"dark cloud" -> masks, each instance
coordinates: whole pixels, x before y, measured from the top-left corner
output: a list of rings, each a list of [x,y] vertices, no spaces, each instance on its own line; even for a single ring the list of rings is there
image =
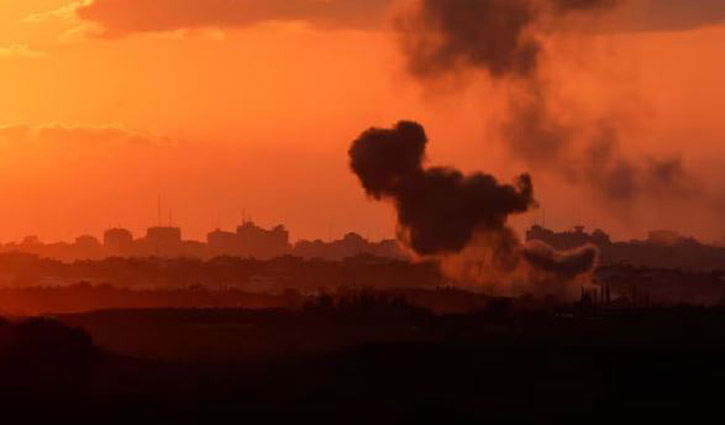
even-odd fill
[[[407,54],[409,69],[416,76],[432,76],[462,67],[484,67],[496,76],[511,74],[529,74],[534,70],[540,46],[532,39],[525,36],[524,31],[534,22],[535,14],[528,0],[421,0],[417,11],[412,15],[402,15],[396,21],[396,27],[402,36],[402,44]]]
[[[581,163],[581,168],[575,170],[573,177],[596,188],[607,201],[619,202],[625,205],[630,205],[644,197],[656,199],[678,199],[691,198],[700,195],[700,187],[693,173],[687,169],[682,158],[678,156],[666,158],[655,158],[646,156],[636,161],[625,157],[620,151],[622,144],[616,131],[605,125],[600,125],[599,136],[589,141]]]
[[[493,176],[481,173],[465,176],[456,169],[424,166],[425,150],[428,141],[424,130],[419,124],[411,122],[400,122],[392,129],[371,129],[362,134],[353,144],[349,151],[352,168],[368,194],[377,199],[391,199],[397,207],[401,234],[412,249],[421,255],[434,255],[457,252],[461,250],[470,242],[477,231],[494,232],[504,228],[509,215],[525,212],[535,204],[530,176],[524,174],[518,178],[515,185],[499,184]]]
[[[545,90],[535,79],[531,83],[524,82],[525,92],[513,97],[509,106],[508,116],[503,124],[502,133],[510,149],[519,157],[531,164],[548,167],[561,165],[567,154],[574,135],[572,130],[552,117],[547,103]]]
[[[433,76],[467,67],[484,68],[495,77],[513,76],[529,76],[535,74],[541,46],[532,28],[545,17],[562,17],[571,12],[594,9],[604,9],[615,4],[612,0],[420,0],[414,12],[401,15],[396,20],[396,27],[401,36],[402,45],[407,57],[409,71],[417,76]]]
[[[483,173],[465,175],[453,168],[429,167],[424,165],[427,138],[423,127],[416,123],[403,121],[391,129],[370,128],[354,141],[349,151],[351,167],[368,195],[378,200],[389,200],[396,206],[400,240],[419,255],[445,258],[459,255],[472,246],[485,249],[485,254],[475,256],[466,266],[482,264],[475,269],[475,273],[483,273],[482,263],[503,273],[512,274],[525,263],[538,274],[553,277],[556,281],[569,280],[592,270],[597,254],[590,250],[573,253],[561,253],[538,246],[522,246],[506,223],[511,215],[527,212],[536,205],[530,175],[524,174],[517,178],[514,184],[501,184],[493,176]]]
[[[384,17],[389,6],[397,1],[405,2],[410,0],[92,0],[89,4],[79,5],[74,2],[71,6],[80,18],[100,25],[106,36],[118,36],[132,33],[213,27],[229,28],[246,26],[268,21],[302,20],[323,28],[380,28],[384,23]],[[613,12],[595,26],[598,30],[616,32],[631,31],[681,30],[725,22],[725,3],[720,0],[491,0],[444,0],[432,1],[424,0],[427,10],[433,11],[447,3],[451,4],[440,11],[450,15],[436,14],[431,16],[437,25],[459,24],[465,20],[463,28],[473,36],[483,27],[498,29],[498,34],[508,41],[508,51],[478,51],[480,56],[469,58],[475,60],[494,60],[501,66],[509,66],[525,71],[535,53],[535,44],[525,43],[511,37],[531,22],[542,4],[555,14],[573,13],[607,9]],[[447,56],[446,60],[461,59],[458,55],[461,51],[453,44],[427,54]],[[35,18],[66,13],[67,7],[57,11],[35,14]],[[465,38],[457,41],[465,43]]]

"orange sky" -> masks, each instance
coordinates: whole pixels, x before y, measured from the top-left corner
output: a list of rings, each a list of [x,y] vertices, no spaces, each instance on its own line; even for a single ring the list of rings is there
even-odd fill
[[[483,77],[425,88],[405,75],[393,36],[382,26],[333,26],[299,21],[155,31],[100,38],[92,23],[75,15],[67,0],[26,0],[0,2],[0,200],[0,241],[12,241],[36,233],[44,240],[71,239],[79,233],[100,234],[107,226],[121,224],[139,234],[156,219],[156,196],[160,193],[189,238],[201,238],[218,223],[230,229],[240,221],[243,213],[264,225],[286,223],[295,238],[327,237],[331,225],[335,236],[350,230],[377,238],[394,234],[394,217],[390,207],[368,201],[347,166],[346,152],[351,140],[370,125],[387,126],[402,118],[418,119],[429,131],[431,162],[457,166],[469,171],[483,168],[506,180],[527,168],[507,154],[492,132],[501,107],[500,93]],[[548,61],[550,73],[564,76],[561,90],[583,109],[602,112],[627,110],[631,124],[623,145],[630,156],[679,153],[709,192],[700,202],[686,204],[648,202],[625,214],[615,213],[555,175],[534,172],[538,196],[546,207],[549,223],[560,229],[578,223],[601,226],[620,237],[642,237],[650,228],[669,227],[713,241],[725,235],[717,209],[725,207],[723,177],[725,89],[721,79],[725,72],[725,26],[710,25],[688,30],[564,36]],[[531,223],[538,213],[522,218],[520,225]]]

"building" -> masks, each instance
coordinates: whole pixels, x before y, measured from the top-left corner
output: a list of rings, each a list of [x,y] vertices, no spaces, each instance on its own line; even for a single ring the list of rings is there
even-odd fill
[[[207,235],[207,245],[209,254],[213,256],[233,255],[240,252],[240,245],[238,236],[236,233],[224,231],[220,229],[216,229],[215,231],[211,232]]]
[[[96,259],[102,257],[102,247],[100,241],[96,237],[89,235],[83,235],[76,238],[75,242],[72,247],[73,255],[76,259]]]
[[[266,260],[289,255],[293,255],[306,259],[318,258],[333,261],[338,261],[363,254],[385,258],[406,259],[407,257],[394,240],[370,242],[357,233],[348,233],[342,239],[328,242],[318,241],[300,241],[292,248],[289,231],[282,225],[269,229],[263,228],[250,221],[246,221],[233,232],[217,229],[207,234],[205,242],[182,239],[182,231],[179,227],[165,226],[150,227],[142,238],[136,239],[130,230],[118,227],[108,229],[103,233],[102,242],[92,236],[81,236],[72,244],[61,242],[49,244],[42,243],[37,236],[28,236],[20,243],[0,244],[0,252],[18,251],[65,261],[119,257],[158,257],[169,258],[190,257],[202,259],[225,256]]]
[[[152,227],[147,230],[147,234],[142,242],[144,246],[144,251],[152,255],[165,257],[172,256],[179,256],[182,252],[182,248],[181,229],[177,227]]]
[[[249,220],[242,225],[238,227],[236,233],[241,255],[261,259],[267,259],[288,254],[291,249],[289,241],[289,233],[285,227],[280,225],[270,230],[263,229]]]
[[[363,254],[371,255],[376,257],[392,259],[399,259],[403,260],[408,258],[400,248],[397,242],[393,240],[384,240],[376,243],[368,241],[360,235],[355,233],[348,233],[342,239],[329,242],[324,242],[320,240],[311,241],[303,240],[297,242],[291,254],[308,259],[316,258],[334,261],[338,261]]]
[[[105,231],[103,237],[103,245],[107,253],[111,255],[126,256],[132,253],[134,241],[132,232],[126,229],[120,228],[113,228]]]

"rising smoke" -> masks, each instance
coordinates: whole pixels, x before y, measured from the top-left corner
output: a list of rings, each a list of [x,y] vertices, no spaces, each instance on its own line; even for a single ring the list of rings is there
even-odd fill
[[[472,70],[484,70],[496,84],[507,84],[510,94],[508,112],[501,127],[501,134],[510,152],[533,169],[558,173],[572,183],[584,186],[597,197],[627,210],[642,196],[668,197],[690,195],[694,186],[688,182],[690,177],[679,158],[658,159],[654,158],[634,159],[624,156],[621,151],[621,137],[614,120],[564,119],[552,108],[552,81],[542,77],[541,64],[548,36],[565,31],[568,19],[578,14],[603,15],[632,0],[419,0],[414,8],[407,10],[395,19],[401,46],[407,61],[407,68],[411,75],[424,81]]]
[[[391,129],[370,128],[354,141],[349,151],[351,168],[358,177],[367,194],[375,199],[391,201],[396,206],[399,228],[398,233],[400,241],[420,256],[440,259],[449,275],[475,282],[486,280],[509,280],[514,276],[522,277],[526,282],[551,282],[558,284],[568,282],[592,270],[597,259],[597,250],[592,247],[569,253],[560,253],[543,244],[522,245],[507,224],[509,216],[526,212],[536,206],[531,178],[528,174],[520,175],[513,184],[501,184],[493,176],[483,173],[464,175],[457,169],[425,166],[427,137],[422,125],[404,120]],[[534,290],[547,288],[528,288]]]

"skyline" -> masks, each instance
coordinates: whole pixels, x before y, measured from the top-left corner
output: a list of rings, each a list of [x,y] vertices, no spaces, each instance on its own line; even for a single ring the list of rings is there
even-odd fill
[[[119,230],[130,233],[134,240],[141,240],[148,235],[149,230],[158,229],[175,229],[180,231],[181,242],[207,242],[210,235],[217,232],[228,233],[233,233],[244,225],[251,225],[265,231],[271,231],[280,228],[289,234],[289,241],[292,246],[300,242],[321,242],[326,243],[344,240],[346,236],[353,235],[359,236],[369,242],[383,242],[398,241],[395,237],[381,234],[377,237],[373,231],[364,233],[349,229],[335,229],[330,227],[327,234],[314,236],[309,238],[295,237],[294,230],[282,222],[278,222],[268,225],[260,223],[247,216],[234,224],[209,226],[201,237],[189,236],[183,225],[176,222],[158,221],[139,229],[130,228],[121,224],[110,224],[104,227],[91,231],[78,233],[67,239],[48,239],[41,234],[32,232],[14,240],[4,240],[0,237],[0,244],[13,245],[21,245],[23,241],[32,239],[44,244],[71,244],[79,238],[92,237],[102,244],[104,234]],[[525,225],[519,233],[522,240],[527,232],[535,228],[540,228],[559,233],[588,231],[595,232],[602,232],[608,236],[613,236],[607,229],[580,223],[560,226],[551,226],[544,222],[536,219]],[[681,233],[673,229],[650,228],[643,229],[642,233],[636,237],[627,239],[620,239],[612,237],[612,241],[627,243],[651,239],[655,234],[671,234],[683,239],[694,239],[699,243],[712,246],[724,246],[723,240],[704,240],[698,239],[692,235]]]
[[[396,216],[390,206],[370,203],[350,172],[345,153],[351,140],[370,126],[387,127],[404,118],[422,122],[432,140],[429,162],[453,166],[467,172],[485,170],[505,182],[526,171],[533,175],[538,201],[546,206],[550,224],[559,229],[570,223],[606,228],[620,240],[643,236],[649,228],[669,228],[710,241],[722,239],[725,232],[720,216],[725,199],[721,173],[725,127],[717,112],[725,109],[725,88],[719,83],[725,63],[720,52],[725,36],[720,2],[704,0],[686,10],[679,2],[666,2],[646,19],[630,10],[628,22],[594,34],[580,34],[581,22],[574,22],[559,34],[542,34],[549,42],[540,63],[542,75],[557,88],[556,108],[582,113],[586,122],[604,121],[616,126],[620,139],[617,156],[643,171],[652,159],[660,171],[686,177],[673,198],[671,189],[648,184],[647,193],[627,207],[608,202],[589,190],[587,179],[575,179],[564,166],[535,166],[509,149],[498,133],[506,106],[506,87],[477,70],[428,82],[411,76],[385,1],[379,25],[319,25],[318,12],[308,11],[301,21],[268,9],[252,25],[218,25],[214,20],[199,25],[182,19],[163,31],[154,26],[107,39],[82,30],[94,25],[111,28],[122,22],[91,11],[104,7],[112,14],[114,2],[104,0],[79,15],[68,0],[35,0],[0,4],[0,90],[7,94],[0,104],[0,164],[5,176],[0,185],[0,236],[9,241],[34,233],[59,241],[116,223],[140,232],[150,223],[148,211],[161,191],[190,235],[198,239],[221,218],[230,224],[245,210],[264,226],[285,221],[301,240],[329,234],[329,228],[393,236]],[[513,225],[521,231],[541,214],[535,210]],[[649,0],[630,0],[624,3],[645,7]],[[144,11],[130,7],[126,19]],[[351,9],[362,2],[343,0]]]
[[[0,0],[0,376],[0,393],[12,412],[34,424],[45,416],[97,423],[109,418],[134,423],[212,423],[238,418],[246,423],[619,423],[625,418],[647,423],[676,418],[685,424],[721,414],[725,361],[725,0]]]
[[[725,364],[725,0],[0,0],[0,367],[2,399],[18,417],[98,421],[215,423],[238,417],[249,423],[616,423],[625,417],[647,423],[676,417],[686,424],[720,410]]]

